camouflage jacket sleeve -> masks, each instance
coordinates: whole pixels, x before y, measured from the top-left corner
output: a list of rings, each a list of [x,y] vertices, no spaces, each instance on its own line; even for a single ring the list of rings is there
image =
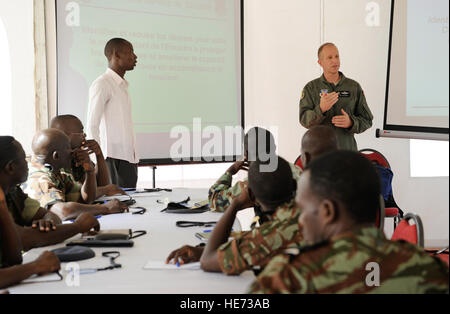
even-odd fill
[[[223,273],[230,275],[239,274],[255,266],[265,267],[273,256],[281,253],[286,249],[292,247],[297,248],[302,239],[302,234],[297,223],[299,212],[296,210],[292,210],[292,219],[281,221],[270,221],[265,223],[261,226],[250,231],[240,233],[235,239],[221,246],[218,250],[218,260]]]
[[[41,207],[48,210],[53,204],[60,202],[65,202],[66,200],[65,194],[63,190],[61,190],[57,183],[52,181],[48,174],[36,172],[37,173],[32,174],[26,184],[26,191],[30,197],[39,201]]]
[[[289,256],[285,255],[276,255],[270,262],[264,270],[256,279],[251,285],[249,289],[248,293],[257,294],[291,293],[292,289],[288,284],[293,281],[289,279],[291,278],[297,281],[303,282],[297,274],[293,272],[290,266],[290,260]]]
[[[358,83],[358,97],[354,112],[355,113],[348,113],[353,122],[353,125],[349,132],[358,134],[362,133],[371,127],[372,127],[373,118],[373,114],[371,112],[369,108],[366,100],[365,95],[360,85]]]
[[[16,224],[22,226],[31,226],[33,220],[40,208],[40,205],[38,201],[31,198],[26,194],[22,190],[20,187],[16,187],[16,189],[12,192],[7,194],[6,198],[8,206],[10,212],[13,217]]]
[[[233,187],[232,184],[232,177],[227,171],[210,189],[208,195],[209,205],[212,211],[220,212],[224,212],[229,206],[234,198],[238,197],[243,189],[247,187],[247,181],[241,181],[237,182]]]

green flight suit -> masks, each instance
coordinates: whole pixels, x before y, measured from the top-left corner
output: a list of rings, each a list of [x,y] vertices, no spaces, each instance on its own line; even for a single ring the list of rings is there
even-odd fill
[[[340,149],[344,149],[356,151],[358,150],[354,134],[361,134],[372,126],[373,116],[367,104],[364,93],[360,85],[355,81],[346,77],[340,71],[341,79],[336,85],[332,83],[327,82],[324,76],[312,81],[307,84],[302,92],[300,103],[300,121],[301,125],[308,129],[316,125],[326,125],[331,127],[335,130],[338,140],[338,145]],[[340,92],[339,101],[328,111],[323,114],[320,108],[321,95],[334,93],[332,92]],[[332,117],[342,115],[341,109],[343,109],[350,117],[353,122],[353,126],[349,129],[337,128],[332,123]]]

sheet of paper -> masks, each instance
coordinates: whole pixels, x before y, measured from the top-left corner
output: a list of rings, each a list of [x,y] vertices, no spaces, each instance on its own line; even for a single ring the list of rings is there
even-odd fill
[[[104,196],[97,199],[96,201],[102,202],[106,201],[110,201],[114,199],[116,199],[123,202],[124,201],[126,201],[130,200],[130,196],[126,195],[117,195],[115,196]]]
[[[182,265],[179,266],[179,267],[173,264],[166,264],[165,262],[161,261],[157,261],[149,260],[144,267],[145,270],[200,270],[200,262],[194,263],[190,263]]]
[[[130,194],[134,199],[142,197],[160,197],[164,194],[155,192],[150,192],[148,193],[140,193]]]
[[[50,282],[59,281],[63,280],[63,277],[58,273],[51,273],[49,274],[41,276],[35,275],[21,282],[21,284],[28,284],[35,283]]]

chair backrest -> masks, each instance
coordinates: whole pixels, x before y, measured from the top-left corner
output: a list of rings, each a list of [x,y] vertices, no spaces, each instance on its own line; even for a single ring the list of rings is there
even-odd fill
[[[423,248],[424,246],[424,231],[422,222],[419,216],[414,214],[409,213],[402,219],[394,231],[393,236],[392,234],[391,240],[404,240],[411,243],[415,244]],[[409,222],[411,219],[414,223],[412,226]]]
[[[373,162],[376,162],[377,164],[390,169],[391,168],[389,163],[388,161],[383,154],[373,149],[363,149],[359,151],[362,154],[367,158]]]
[[[299,155],[299,156],[294,163],[295,165],[299,167],[303,170],[304,170],[304,167],[301,160],[301,155]]]
[[[382,231],[384,231],[385,210],[385,206],[383,197],[380,193],[380,205],[378,213],[377,212],[376,227],[378,228]]]

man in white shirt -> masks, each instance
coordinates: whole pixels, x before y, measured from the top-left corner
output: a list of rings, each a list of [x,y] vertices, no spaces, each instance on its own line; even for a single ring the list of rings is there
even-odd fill
[[[137,57],[134,53],[132,44],[124,39],[114,38],[107,43],[105,49],[105,55],[108,60],[108,68],[106,72],[93,82],[90,88],[89,95],[88,135],[100,144],[101,148],[104,153],[111,176],[112,183],[125,188],[135,188],[137,183],[137,165],[139,161],[136,155],[135,142],[135,137],[133,128],[131,99],[128,93],[128,83],[124,78],[126,72],[134,69],[137,63]]]

